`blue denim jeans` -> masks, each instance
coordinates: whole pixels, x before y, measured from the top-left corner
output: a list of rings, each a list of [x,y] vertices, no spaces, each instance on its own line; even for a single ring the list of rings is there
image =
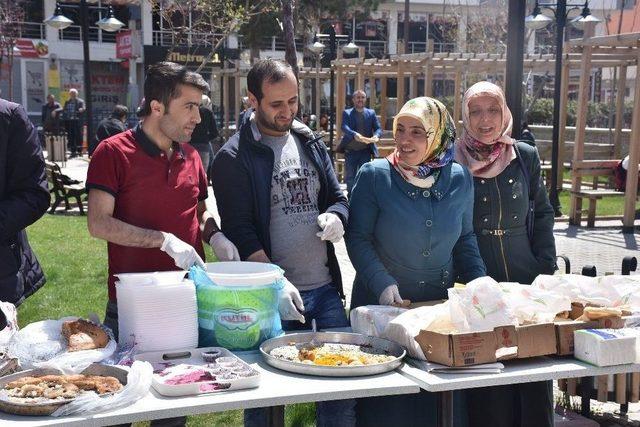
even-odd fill
[[[336,289],[329,284],[313,290],[300,292],[305,308],[305,325],[295,321],[282,321],[284,331],[305,330],[311,327],[311,319],[315,318],[318,329],[345,327],[349,325],[342,302]],[[320,402],[316,402],[316,427],[355,427],[355,399]],[[268,414],[265,408],[244,410],[244,427],[266,427],[268,423],[267,418]]]
[[[348,194],[350,195],[354,184],[357,173],[361,166],[370,161],[371,161],[371,151],[367,148],[362,150],[356,151],[349,151],[345,152],[345,181],[347,185]]]

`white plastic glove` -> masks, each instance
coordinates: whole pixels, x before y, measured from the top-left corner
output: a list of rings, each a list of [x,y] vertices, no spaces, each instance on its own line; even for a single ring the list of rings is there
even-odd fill
[[[402,304],[403,301],[399,293],[398,286],[394,284],[386,287],[381,294],[379,298],[379,303],[382,305],[387,305]]]
[[[375,135],[370,138],[373,144],[374,143],[378,143],[379,141],[379,137]]]
[[[304,312],[304,305],[299,292],[295,286],[285,278],[283,278],[284,282],[284,286],[279,295],[278,309],[282,320],[297,320],[302,323],[305,323],[305,319],[301,312]]]
[[[221,261],[240,261],[239,253],[236,247],[222,232],[218,231],[211,236],[209,243],[212,248],[215,255]]]
[[[195,264],[205,269],[205,264],[194,248],[190,245],[181,240],[173,234],[162,232],[164,239],[160,249],[168,254],[174,259],[176,266],[184,270],[187,270]]]
[[[357,141],[361,141],[362,137],[362,135],[357,132],[355,132],[354,135],[354,139]]]
[[[333,243],[337,243],[344,235],[344,227],[341,220],[336,214],[330,213],[324,213],[319,215],[317,220],[318,226],[323,230],[315,234],[322,240],[328,240]]]

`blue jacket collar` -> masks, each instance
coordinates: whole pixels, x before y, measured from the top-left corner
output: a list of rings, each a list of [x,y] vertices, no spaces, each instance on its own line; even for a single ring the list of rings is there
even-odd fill
[[[446,165],[440,169],[440,173],[436,181],[432,187],[428,189],[423,189],[415,186],[409,183],[397,172],[393,166],[389,162],[389,167],[392,171],[392,177],[395,183],[402,191],[408,197],[414,200],[423,195],[426,190],[438,200],[441,200],[447,192],[450,186],[451,180],[451,174],[452,162]]]

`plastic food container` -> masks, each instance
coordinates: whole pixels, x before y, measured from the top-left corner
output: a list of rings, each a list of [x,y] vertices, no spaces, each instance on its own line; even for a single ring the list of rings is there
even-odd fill
[[[220,347],[208,347],[206,348],[195,348],[165,352],[143,353],[135,356],[136,360],[146,361],[152,364],[154,371],[152,386],[160,394],[166,396],[183,396],[259,387],[260,373],[228,350]],[[206,362],[202,356],[202,352],[209,352],[214,350],[220,351],[220,358],[224,358],[224,367],[215,362]]]
[[[245,262],[218,262],[207,264],[207,277],[212,283],[202,284],[196,279],[199,331],[199,347],[218,346],[233,350],[248,350],[255,349],[265,340],[283,334],[278,309],[278,292],[282,285],[282,270],[275,265],[263,263]]]
[[[184,271],[165,271],[161,272],[153,272],[123,273],[115,274],[121,284],[126,285],[160,284],[173,284],[181,282],[185,278],[186,272]]]

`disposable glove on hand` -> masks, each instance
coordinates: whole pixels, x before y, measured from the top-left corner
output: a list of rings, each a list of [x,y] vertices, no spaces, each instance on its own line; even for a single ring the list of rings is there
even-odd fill
[[[215,255],[221,261],[240,261],[239,253],[236,247],[223,233],[219,231],[213,234],[210,239],[209,243],[212,248]]]
[[[379,298],[379,303],[382,305],[387,305],[402,304],[403,301],[399,293],[398,285],[390,285],[384,289]]]
[[[357,141],[361,141],[362,137],[362,135],[357,132],[354,135],[354,139]]]
[[[171,233],[162,232],[164,239],[160,249],[165,252],[173,258],[176,266],[184,270],[188,270],[194,265],[196,265],[205,268],[205,264],[194,248],[190,245],[181,240]]]
[[[335,214],[331,213],[324,213],[319,215],[317,220],[318,226],[323,230],[315,234],[323,240],[328,240],[333,243],[337,243],[344,235],[344,228],[342,222],[339,217]]]
[[[283,278],[284,282],[284,287],[280,290],[278,306],[279,312],[282,320],[296,320],[302,323],[305,323],[305,319],[302,313],[304,310],[303,302],[299,292],[295,286],[285,278]]]

